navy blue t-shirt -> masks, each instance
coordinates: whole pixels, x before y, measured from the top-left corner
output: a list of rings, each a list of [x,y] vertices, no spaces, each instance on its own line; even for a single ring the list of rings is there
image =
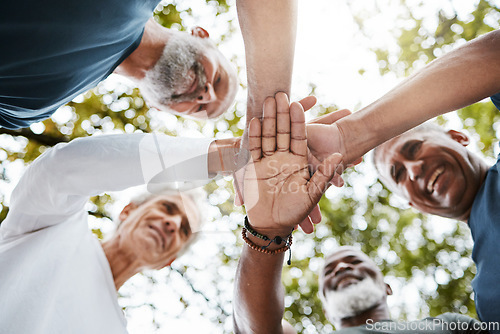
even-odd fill
[[[486,322],[500,321],[500,243],[500,157],[499,155],[497,162],[487,173],[484,183],[481,187],[474,200],[469,220],[469,224],[474,242],[474,246],[472,256],[477,268],[477,273],[472,282],[475,295],[476,310],[481,321]],[[500,331],[491,331],[491,333],[500,333]]]
[[[498,156],[496,164],[489,169],[484,182],[477,194],[474,200],[469,220],[469,224],[474,242],[474,246],[472,256],[477,268],[477,273],[472,282],[475,298],[476,310],[481,321],[486,322],[496,322],[500,321],[500,291],[499,287],[500,269],[500,249],[499,245],[500,235],[500,155]],[[490,98],[497,108],[500,109],[500,94],[496,94]],[[498,330],[490,330],[491,333],[500,333]]]
[[[496,107],[496,108],[500,110],[500,93],[496,94],[492,96],[491,95],[491,100],[494,104]]]
[[[129,55],[136,49],[140,42],[145,25],[159,1],[155,0],[92,0],[88,1],[28,0],[26,1],[4,1],[0,6],[0,40],[2,44],[0,55],[0,126],[8,128],[19,128],[49,117],[59,107],[91,88],[106,77]]]

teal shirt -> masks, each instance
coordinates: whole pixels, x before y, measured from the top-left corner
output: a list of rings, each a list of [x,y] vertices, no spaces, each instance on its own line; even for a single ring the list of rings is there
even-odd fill
[[[0,126],[8,128],[20,128],[49,117],[60,106],[70,101],[78,95],[96,86],[98,82],[104,79],[129,55],[136,49],[140,42],[145,26],[159,0],[92,0],[88,1],[32,0],[21,1],[7,0],[0,3],[0,40],[2,44],[0,55]]]
[[[491,95],[491,99],[494,104],[497,108],[498,109],[500,110],[500,93],[496,94],[492,96]]]
[[[500,323],[500,290],[499,286],[500,278],[500,249],[499,245],[500,233],[500,155],[496,164],[489,169],[484,182],[475,197],[468,222],[474,242],[472,256],[477,268],[477,273],[472,282],[472,286],[474,290],[474,298],[479,319],[484,322],[496,322]],[[495,330],[490,330],[491,333],[500,333],[500,327]]]

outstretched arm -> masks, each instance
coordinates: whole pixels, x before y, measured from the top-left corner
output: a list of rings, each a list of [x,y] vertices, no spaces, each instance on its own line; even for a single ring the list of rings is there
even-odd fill
[[[361,110],[334,123],[329,129],[330,135],[315,139],[321,147],[324,156],[336,152],[342,153],[346,162],[351,162],[385,141],[406,131],[429,119],[466,106],[500,92],[500,29],[474,40],[434,61],[399,85],[375,102]],[[318,131],[309,131],[311,135],[318,134]],[[308,139],[314,139],[310,135]]]
[[[247,115],[247,125],[253,117],[262,118],[262,108],[265,98],[271,96],[280,91],[289,94],[291,82],[296,34],[297,8],[297,0],[237,0],[237,11],[245,46],[248,88]]]
[[[281,324],[284,312],[284,290],[281,280],[281,276],[284,254],[269,255],[253,250],[246,246],[244,246],[238,266],[236,274],[234,301],[234,321],[235,333],[255,333],[268,334],[283,333],[294,333],[293,331],[283,332]],[[253,240],[256,244],[259,240],[255,240]]]
[[[295,226],[301,222],[318,202],[334,174],[341,157],[337,154],[327,158],[318,168],[314,174],[310,177],[307,165],[307,146],[304,113],[300,104],[294,103],[289,107],[286,94],[278,93],[275,98],[267,98],[264,105],[264,118],[262,122],[255,118],[251,122],[249,128],[249,146],[251,161],[246,168],[244,181],[245,203],[250,227],[257,232],[272,238],[279,236],[283,241],[270,243],[254,236],[248,232],[244,234],[244,239],[249,238],[241,255],[235,283],[234,319],[236,332],[241,333],[287,333],[293,333],[290,326],[282,327],[281,321],[284,310],[284,294],[281,282],[281,272],[284,254],[274,250],[285,250],[288,244],[284,244]],[[263,253],[261,247],[269,244],[268,253]]]
[[[155,176],[169,170],[170,181],[208,180],[210,174],[214,175],[223,170],[219,162],[234,151],[231,140],[215,141],[209,139],[179,138],[158,134],[123,134],[121,135],[95,136],[77,139],[67,143],[57,145],[34,161],[26,171],[13,192],[9,216],[2,224],[3,233],[14,235],[39,229],[65,221],[66,217],[81,212],[89,197],[107,191],[119,191],[129,187],[147,183]],[[27,226],[18,223],[23,218],[13,219],[17,215],[37,216],[35,225]],[[232,166],[226,159],[225,166]],[[179,168],[186,163],[188,168]],[[196,160],[196,164],[189,163]]]

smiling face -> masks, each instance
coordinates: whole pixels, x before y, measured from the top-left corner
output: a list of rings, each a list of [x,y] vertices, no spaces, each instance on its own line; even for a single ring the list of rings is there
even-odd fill
[[[384,285],[383,280],[383,276],[379,269],[371,259],[366,256],[363,252],[351,247],[342,247],[326,258],[323,269],[319,278],[322,289],[321,293],[325,296],[328,290],[337,291],[347,288],[351,285],[356,284],[368,277],[370,277],[375,281]]]
[[[468,151],[465,147],[469,142],[467,137],[462,133],[452,130],[447,132],[435,130],[427,130],[423,131],[410,131],[383,144],[376,150],[375,161],[381,179],[390,190],[404,197],[410,204],[421,212],[434,214],[445,217],[464,220],[468,218],[473,201],[484,179],[487,167],[483,161]]]
[[[172,32],[172,36],[166,45],[162,55],[153,68],[147,72],[145,77],[140,84],[141,91],[151,106],[160,109],[166,109],[175,114],[191,116],[197,118],[215,118],[227,110],[233,101],[237,90],[237,83],[236,72],[228,61],[208,38],[208,33],[203,29],[198,27],[192,30],[192,36],[182,32]]]
[[[143,268],[154,269],[159,269],[171,263],[176,257],[179,252],[188,242],[192,237],[192,231],[199,222],[199,218],[193,214],[197,210],[189,199],[178,196],[161,195],[151,199],[140,205],[130,204],[125,208],[120,217],[123,221],[119,227],[117,233],[120,240],[120,248],[131,253]]]
[[[376,306],[386,302],[386,296],[392,293],[389,286],[384,283],[382,274],[380,270],[373,261],[360,251],[352,247],[345,246],[340,248],[325,259],[325,263],[319,278],[320,294],[323,303],[323,307],[327,316],[336,327],[340,326],[340,320],[358,315]]]

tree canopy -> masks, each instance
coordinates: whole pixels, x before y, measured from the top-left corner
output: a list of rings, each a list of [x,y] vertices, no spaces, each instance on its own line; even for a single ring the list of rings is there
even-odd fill
[[[324,317],[318,295],[317,275],[323,258],[338,245],[358,245],[378,264],[397,293],[390,303],[392,317],[403,320],[454,312],[476,316],[471,285],[476,270],[471,259],[472,240],[465,224],[427,217],[406,206],[377,180],[371,162],[365,161],[345,174],[346,185],[341,189],[330,189],[320,203],[324,219],[310,236],[296,231],[291,266],[284,266],[283,279],[286,289],[286,319],[301,333],[329,333],[334,328]],[[196,321],[201,318],[213,325],[206,332],[232,333],[232,285],[236,266],[243,244],[239,235],[245,211],[232,205],[234,197],[230,178],[221,178],[204,186],[211,206],[202,239],[185,256],[168,268],[156,273],[150,272],[138,275],[120,290],[120,301],[129,319],[142,318],[152,330],[166,328],[174,321]],[[210,137],[241,136],[244,125],[244,101],[239,101],[216,122],[207,122],[188,120],[149,109],[137,89],[115,78],[106,81],[61,108],[52,118],[22,130],[0,129],[0,156],[2,177],[0,183],[0,222],[8,213],[8,197],[22,170],[43,152],[58,143],[92,135],[158,131],[174,136],[195,133]],[[401,78],[409,75],[445,52],[485,33],[499,28],[500,9],[496,0],[476,0],[471,10],[463,9],[460,0],[441,1],[447,6],[430,8],[428,2],[415,0],[372,0],[373,8],[365,10],[358,1],[344,1],[351,8],[352,20],[358,24],[360,34],[371,37],[369,21],[382,15],[388,6],[396,7],[393,29],[388,32],[392,38],[386,45],[369,45],[369,51],[377,58],[381,77],[390,73]],[[485,157],[493,159],[500,114],[488,100],[457,111],[458,118],[477,141],[477,148]],[[92,198],[88,205],[93,230],[100,239],[110,230],[111,218],[116,210],[118,194],[105,194]],[[196,13],[181,0],[160,4],[155,13],[156,20],[166,27],[187,30],[186,21],[196,19]],[[234,1],[208,0],[195,2],[218,20],[225,20],[225,32],[215,41],[221,44],[234,33]],[[317,115],[337,109],[332,105],[324,105],[320,103],[313,111]],[[140,332],[134,320],[129,320],[131,333]],[[234,59],[240,72],[244,66],[241,59]],[[437,122],[445,125],[450,118],[440,117]],[[164,303],[165,299],[171,300],[167,307]]]

